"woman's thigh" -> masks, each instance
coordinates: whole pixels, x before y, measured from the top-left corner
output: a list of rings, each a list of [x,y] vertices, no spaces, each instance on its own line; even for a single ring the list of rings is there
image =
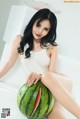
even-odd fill
[[[55,73],[54,72],[55,77],[61,82],[66,89],[70,92],[72,91],[73,83],[71,79],[69,79],[69,77],[63,74]]]
[[[66,115],[64,113],[64,108],[55,98],[55,103],[53,108],[51,112],[48,116],[48,119],[67,119]],[[66,76],[61,74],[55,73],[55,77],[59,80],[61,81],[61,82],[67,90],[71,93],[73,84],[72,85],[72,81]]]
[[[41,79],[43,84],[49,88],[50,88],[51,84],[53,83],[54,86],[55,82],[57,82],[59,80],[60,83],[61,81],[61,85],[62,83],[64,87],[69,91],[71,91],[73,86],[73,85],[72,81],[68,78],[68,76],[58,73],[49,72],[45,72],[42,76],[42,78]],[[46,79],[46,80],[45,81],[45,79]]]
[[[67,118],[64,112],[64,108],[56,101],[54,106],[52,110],[48,116],[48,119],[67,119]]]

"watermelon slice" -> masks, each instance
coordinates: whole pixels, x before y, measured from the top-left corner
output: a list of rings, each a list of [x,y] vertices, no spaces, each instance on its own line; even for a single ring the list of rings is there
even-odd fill
[[[33,116],[33,114],[36,110],[40,102],[41,94],[41,88],[40,88],[37,95],[34,105],[34,108],[32,114]]]

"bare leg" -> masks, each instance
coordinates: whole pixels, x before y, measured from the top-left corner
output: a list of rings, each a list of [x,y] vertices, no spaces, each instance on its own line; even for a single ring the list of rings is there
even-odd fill
[[[64,107],[56,100],[55,99],[55,104],[52,110],[48,116],[48,119],[67,119],[66,115],[64,113]],[[59,79],[62,84],[62,86],[63,84],[65,88],[70,92],[72,91],[73,84],[72,81],[68,80],[66,76],[62,75],[58,75],[59,77]],[[60,77],[61,77],[61,78],[60,79]]]
[[[48,116],[48,119],[67,119],[66,115],[64,113],[64,108],[57,102],[55,102],[55,104],[52,110]]]
[[[42,79],[41,80],[44,85],[49,88],[49,89],[52,93],[56,99],[58,102],[59,100],[59,103],[63,106],[69,111],[76,117],[80,119],[80,108],[78,104],[76,102],[72,97],[70,94],[62,84],[59,79],[59,76],[54,73],[48,72],[47,72],[42,75]]]

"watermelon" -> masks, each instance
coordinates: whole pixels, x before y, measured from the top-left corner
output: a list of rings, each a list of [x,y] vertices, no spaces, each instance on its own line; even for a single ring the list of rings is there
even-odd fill
[[[38,82],[29,87],[27,83],[22,86],[19,91],[17,97],[17,102],[19,109],[27,118],[32,119],[40,119],[47,115],[52,109],[54,105],[54,98],[53,96],[47,87],[44,86],[41,82],[41,81]]]

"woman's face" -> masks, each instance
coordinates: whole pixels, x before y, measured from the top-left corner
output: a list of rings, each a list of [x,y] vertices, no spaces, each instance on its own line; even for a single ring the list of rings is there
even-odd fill
[[[37,26],[37,21],[39,20],[35,21],[35,23],[33,25],[32,32],[34,39],[38,40],[42,38],[48,34],[50,29],[50,24],[49,20],[45,20],[41,21]]]

